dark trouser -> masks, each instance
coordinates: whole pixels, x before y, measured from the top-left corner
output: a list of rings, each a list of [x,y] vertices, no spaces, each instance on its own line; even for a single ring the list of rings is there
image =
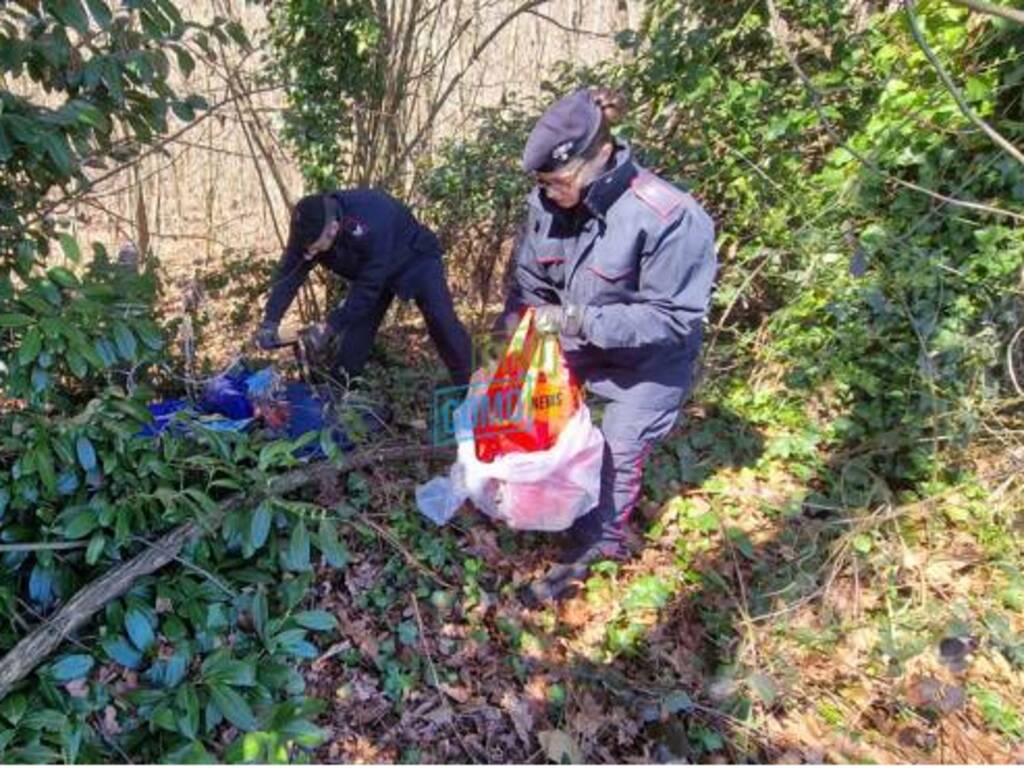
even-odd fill
[[[416,262],[414,275],[399,277],[385,288],[372,312],[360,321],[351,324],[346,328],[336,363],[350,376],[357,376],[363,371],[378,329],[395,296],[394,282],[401,283],[403,297],[413,299],[424,318],[430,337],[449,372],[454,384],[463,386],[469,383],[471,364],[471,341],[468,333],[456,315],[452,298],[445,279],[444,269],[440,259],[430,258]]]
[[[679,405],[669,408],[648,408],[625,402],[609,402],[605,407],[601,429],[605,439],[605,450],[602,468],[601,490],[598,505],[589,513],[576,521],[572,529],[573,537],[580,543],[589,543],[603,537],[610,540],[622,538],[625,524],[639,497],[645,460],[656,442],[665,436],[677,421]]]

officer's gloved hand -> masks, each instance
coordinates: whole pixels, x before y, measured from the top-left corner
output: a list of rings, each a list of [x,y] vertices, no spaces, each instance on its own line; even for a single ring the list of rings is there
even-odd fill
[[[534,321],[535,327],[540,333],[549,334],[556,334],[560,332],[562,307],[558,305],[542,305],[535,308]]]
[[[541,305],[535,309],[535,327],[542,333],[560,334],[570,337],[578,336],[582,331],[584,308],[578,305]]]
[[[254,338],[257,345],[261,348],[265,350],[271,349],[280,346],[281,342],[278,324],[270,322],[264,322],[258,330]]]
[[[585,309],[583,306],[569,304],[563,306],[561,325],[561,331],[563,335],[571,337],[579,336],[582,332]]]

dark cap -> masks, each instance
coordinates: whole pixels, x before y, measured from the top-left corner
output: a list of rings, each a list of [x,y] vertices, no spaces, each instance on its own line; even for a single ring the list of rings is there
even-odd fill
[[[327,221],[328,195],[315,194],[301,198],[294,207],[291,218],[289,233],[289,244],[299,250],[304,251],[319,238]]]
[[[563,166],[570,160],[578,156],[587,149],[600,129],[602,118],[602,110],[593,99],[589,89],[584,88],[564,97],[550,107],[537,122],[527,140],[522,159],[523,168],[528,172],[552,172]]]

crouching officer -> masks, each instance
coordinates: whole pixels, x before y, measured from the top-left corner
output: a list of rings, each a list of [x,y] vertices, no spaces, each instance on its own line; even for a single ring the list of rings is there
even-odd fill
[[[359,189],[312,195],[300,199],[292,213],[287,246],[279,264],[256,340],[261,347],[270,348],[279,343],[278,330],[281,320],[313,266],[321,265],[352,282],[346,300],[328,315],[326,327],[318,326],[310,335],[315,345],[322,346],[332,337],[342,336],[335,365],[350,377],[362,373],[378,329],[395,296],[415,301],[426,322],[427,330],[455,385],[468,384],[471,364],[471,343],[468,333],[456,315],[444,275],[441,246],[434,233],[416,220],[407,207],[383,191]]]
[[[559,334],[571,369],[591,392],[607,401],[601,428],[606,442],[599,504],[570,529],[571,544],[545,577],[520,593],[528,604],[567,596],[586,575],[593,561],[624,556],[625,525],[640,493],[644,461],[654,443],[668,434],[690,389],[717,266],[713,222],[693,198],[635,163],[630,148],[610,134],[610,127],[626,108],[621,97],[604,89],[582,89],[551,105],[532,130],[523,153],[523,166],[537,181],[529,197],[527,225],[515,256],[514,277],[502,319],[506,329],[512,329],[526,306],[535,306],[538,328]]]

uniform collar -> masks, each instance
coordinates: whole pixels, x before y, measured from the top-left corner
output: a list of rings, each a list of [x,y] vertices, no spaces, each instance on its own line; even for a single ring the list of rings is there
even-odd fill
[[[541,188],[535,187],[532,194],[539,205],[556,219],[563,218],[576,219],[596,216],[603,219],[609,209],[629,187],[632,181],[638,175],[638,170],[632,159],[632,152],[628,144],[617,142],[613,162],[613,167],[607,170],[586,188],[580,204],[572,209],[568,210],[558,207],[548,199]]]
[[[613,157],[614,165],[591,183],[584,196],[583,203],[596,217],[603,218],[607,212],[629,187],[634,177],[639,173],[632,159],[632,153],[630,147],[624,143],[616,143],[615,153]]]

